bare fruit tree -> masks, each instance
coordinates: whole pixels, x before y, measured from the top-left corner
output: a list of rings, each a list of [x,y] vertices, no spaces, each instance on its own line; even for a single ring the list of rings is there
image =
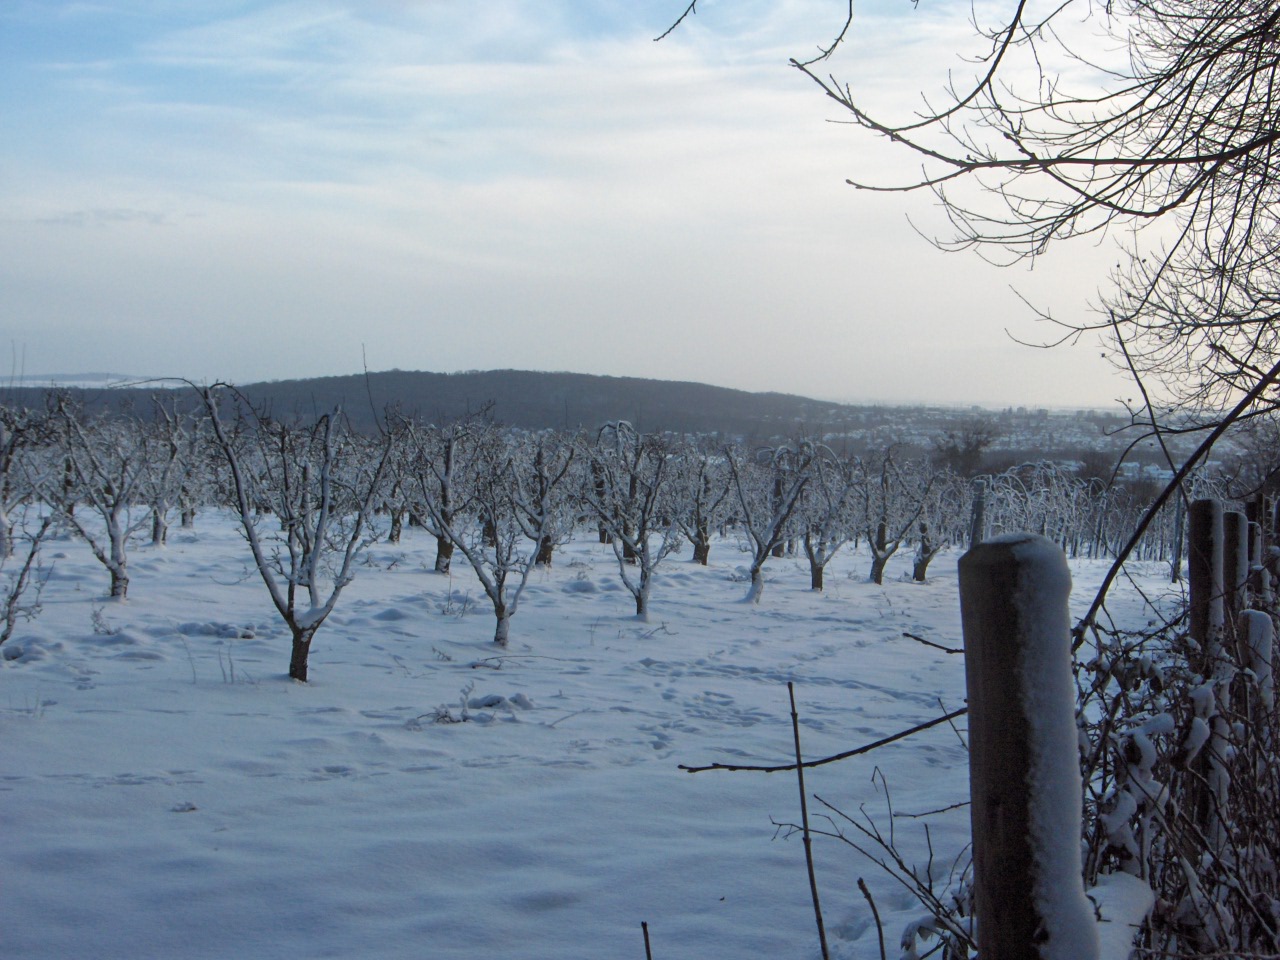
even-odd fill
[[[51,425],[64,465],[62,478],[45,474],[40,483],[40,495],[59,515],[60,519],[86,541],[94,555],[110,574],[110,598],[124,601],[129,589],[128,550],[131,537],[149,522],[149,511],[140,508],[141,485],[150,467],[141,425],[134,418],[90,419],[65,396],[52,397]]]
[[[41,545],[55,529],[56,514],[36,499],[40,478],[50,470],[47,421],[44,415],[23,409],[0,407],[0,644],[6,643],[19,623],[35,617],[40,611],[40,595],[44,582],[39,563]]]
[[[854,522],[854,505],[859,475],[855,462],[838,456],[826,446],[818,447],[811,466],[812,479],[806,491],[800,513],[804,551],[809,562],[812,591],[823,591],[825,567],[838,551],[853,538],[856,528]]]
[[[785,542],[791,521],[800,503],[801,495],[811,478],[810,468],[814,455],[812,444],[803,442],[787,449],[789,463],[784,482],[779,482],[780,474],[776,467],[780,454],[779,448],[767,448],[756,451],[751,458],[729,447],[725,451],[733,489],[738,520],[751,558],[748,574],[750,584],[746,601],[759,604],[764,587],[763,568],[769,557]]]
[[[723,453],[705,449],[695,441],[686,439],[680,447],[676,457],[678,466],[676,503],[674,518],[693,548],[692,561],[704,566],[708,564],[713,532],[723,523],[727,515],[731,491],[730,477],[727,460]]]
[[[859,485],[859,523],[872,554],[872,563],[868,580],[882,585],[886,565],[902,544],[926,509],[937,474],[925,461],[899,461],[894,445],[879,454],[862,459]]]
[[[643,621],[648,619],[649,599],[655,574],[660,565],[681,543],[681,532],[676,518],[680,509],[672,498],[678,475],[670,447],[662,438],[638,433],[624,421],[601,428],[617,434],[615,442],[590,446],[593,483],[589,486],[586,500],[609,535],[624,585],[635,601],[636,616]]]
[[[494,644],[507,647],[511,623],[545,542],[567,537],[570,526],[567,504],[568,478],[574,458],[574,445],[551,434],[519,444],[489,424],[472,435],[465,447],[454,447],[448,459],[442,446],[414,438],[419,457],[419,507],[434,526],[461,552],[473,569],[493,608],[495,620]],[[465,492],[462,497],[445,503],[441,496],[447,481],[454,492]]]
[[[288,676],[306,683],[312,640],[354,575],[354,562],[373,539],[372,518],[383,478],[396,441],[396,434],[387,434],[374,443],[352,433],[340,411],[335,410],[306,425],[291,425],[254,411],[233,389],[218,385],[200,390],[215,441],[230,472],[235,508],[257,570],[277,611],[291,632],[292,644]],[[234,422],[225,422],[220,400],[229,395],[236,410]]]

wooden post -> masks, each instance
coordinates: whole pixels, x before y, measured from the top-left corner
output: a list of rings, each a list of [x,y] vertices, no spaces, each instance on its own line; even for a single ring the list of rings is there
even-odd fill
[[[1219,643],[1223,627],[1223,512],[1220,501],[1203,499],[1192,502],[1189,512],[1188,559],[1188,573],[1190,600],[1189,619],[1189,635],[1201,645],[1203,651],[1208,645]],[[1212,672],[1203,663],[1195,665],[1206,677]]]
[[[1226,839],[1222,812],[1230,779],[1226,766],[1229,729],[1226,718],[1230,690],[1231,662],[1225,643],[1224,556],[1225,527],[1223,506],[1219,501],[1203,499],[1192,502],[1189,518],[1188,570],[1189,576],[1189,637],[1200,645],[1199,662],[1191,664],[1205,680],[1214,684],[1212,698],[1197,701],[1196,714],[1209,728],[1210,736],[1192,762],[1197,776],[1187,807],[1205,839],[1205,846],[1215,855],[1224,855]]]
[[[1176,499],[1174,524],[1173,545],[1173,558],[1171,562],[1171,582],[1176,583],[1181,582],[1183,575],[1182,570],[1186,520],[1186,506],[1184,498],[1179,494]]]
[[[1049,540],[1032,534],[1002,536],[974,547],[958,562],[969,715],[971,806],[978,948],[983,960],[1097,960],[1099,948],[1092,906],[1084,895],[1080,846],[1082,807],[1068,606],[1071,579],[1064,554]]]
[[[1224,543],[1223,548],[1224,622],[1235,625],[1240,612],[1248,607],[1247,594],[1249,575],[1249,545],[1248,522],[1246,514],[1239,511],[1225,511],[1223,515]]]
[[[985,510],[987,485],[985,480],[978,479],[973,482],[973,495],[969,544],[971,548],[982,542],[986,535]]]
[[[1250,540],[1249,555],[1249,591],[1250,609],[1270,611],[1274,600],[1271,582],[1271,575],[1266,566],[1264,531],[1260,523],[1251,521],[1249,525]]]

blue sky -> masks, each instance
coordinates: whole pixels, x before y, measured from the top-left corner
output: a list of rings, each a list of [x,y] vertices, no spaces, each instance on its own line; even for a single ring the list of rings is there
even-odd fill
[[[684,8],[675,3],[406,0],[255,2],[106,0],[66,3],[7,0],[0,17],[0,321],[12,364],[28,374],[91,371],[245,381],[356,372],[362,367],[441,370],[525,368],[678,379],[851,400],[1100,405],[1131,392],[1089,344],[1040,352],[1013,343],[1045,336],[1011,286],[1060,315],[1082,317],[1111,254],[1091,247],[1056,252],[1032,270],[990,268],[971,255],[940,255],[911,229],[942,222],[925,197],[869,196],[844,184],[851,174],[901,174],[898,161],[842,124],[819,92],[785,62],[830,39],[844,18],[832,0],[709,0],[668,40],[652,42]],[[943,83],[967,37],[967,5],[884,0],[859,6],[854,35],[835,71],[884,105],[904,111]]]

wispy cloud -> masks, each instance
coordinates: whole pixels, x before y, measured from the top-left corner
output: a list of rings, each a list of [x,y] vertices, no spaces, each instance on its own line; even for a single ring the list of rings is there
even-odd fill
[[[0,74],[31,95],[0,107],[0,285],[13,336],[113,321],[114,348],[158,359],[112,359],[123,368],[238,379],[345,371],[359,342],[399,366],[462,368],[529,365],[663,376],[830,395],[850,376],[870,394],[899,395],[905,370],[939,377],[956,359],[951,311],[978,311],[996,338],[1022,306],[997,282],[956,261],[917,266],[933,254],[905,225],[901,202],[859,196],[843,184],[854,148],[862,172],[882,155],[828,120],[837,115],[785,59],[829,40],[843,19],[826,0],[707,2],[671,39],[652,42],[684,4],[503,0],[482,5],[441,0],[162,3],[158,0],[108,0],[61,6],[20,2],[0,13],[0,23],[33,40]],[[876,0],[837,70],[888,107],[908,113],[919,101],[915,89],[879,82],[904,50],[944,48],[963,32],[963,11],[902,22],[907,0]],[[92,337],[65,336],[58,349],[95,343]],[[47,367],[72,366],[61,353]]]

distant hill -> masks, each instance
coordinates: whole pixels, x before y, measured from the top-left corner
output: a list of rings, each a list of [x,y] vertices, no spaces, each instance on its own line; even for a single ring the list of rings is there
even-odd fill
[[[857,420],[857,407],[778,393],[755,393],[689,382],[511,370],[438,373],[394,370],[376,373],[244,384],[240,388],[250,400],[278,416],[309,415],[341,405],[358,429],[372,430],[387,407],[434,422],[448,422],[490,406],[491,415],[498,423],[523,428],[595,429],[610,420],[627,420],[644,432],[663,431],[724,434],[759,440],[779,436],[840,430]],[[145,416],[153,388],[92,389],[78,386],[68,390],[92,409],[133,409]],[[45,388],[10,386],[0,394],[6,402],[29,406],[43,405]]]

